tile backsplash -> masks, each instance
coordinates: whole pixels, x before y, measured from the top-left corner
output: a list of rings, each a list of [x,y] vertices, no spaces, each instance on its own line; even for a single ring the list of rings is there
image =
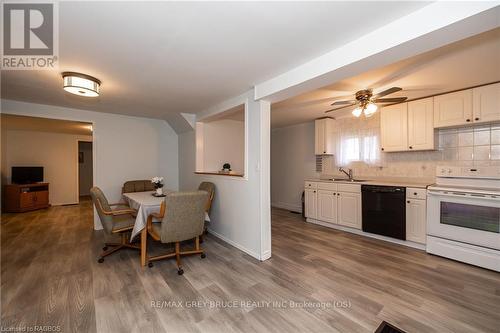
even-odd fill
[[[353,169],[355,177],[388,177],[422,178],[428,180],[434,180],[436,165],[482,166],[493,165],[500,165],[500,124],[491,124],[449,129],[438,129],[438,150],[430,151],[422,151],[381,153],[380,162],[375,165],[369,165],[362,162],[352,162],[348,167]],[[334,156],[325,156],[323,162],[323,176],[343,176],[337,170],[336,160]],[[356,126],[374,129],[376,124],[376,131],[380,138],[379,115],[375,115],[371,120],[354,119],[359,122]],[[336,124],[341,131],[344,126],[352,126],[352,119],[337,119]]]

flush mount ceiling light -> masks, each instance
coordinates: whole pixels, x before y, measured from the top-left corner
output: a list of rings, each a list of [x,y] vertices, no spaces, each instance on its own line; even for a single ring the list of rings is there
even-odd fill
[[[81,96],[90,97],[95,97],[99,96],[99,90],[101,82],[97,79],[91,76],[84,74],[72,72],[62,72],[63,82],[63,89],[68,92],[74,94]]]

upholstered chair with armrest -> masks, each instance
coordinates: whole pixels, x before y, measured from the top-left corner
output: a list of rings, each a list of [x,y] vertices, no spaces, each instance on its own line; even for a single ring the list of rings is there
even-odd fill
[[[205,208],[206,213],[210,216],[210,213],[215,193],[215,184],[211,182],[203,182],[199,184],[198,190],[206,191],[209,195]],[[204,234],[205,232],[206,234],[207,230],[206,224],[204,226]]]
[[[129,181],[126,181],[123,186],[122,189],[122,193],[145,192],[143,191],[154,191],[154,187],[150,180],[133,180]]]
[[[110,204],[109,203],[101,189],[97,187],[93,187],[90,191],[93,203],[99,216],[101,222],[106,236],[117,234],[121,235],[121,243],[105,243],[103,250],[104,251],[99,257],[98,262],[102,263],[105,257],[123,248],[140,249],[140,246],[133,245],[128,242],[128,237],[134,226],[135,220],[136,210],[133,209],[122,203]],[[116,205],[115,209],[111,208]],[[113,247],[110,249],[107,247]]]
[[[175,252],[146,258],[149,267],[153,266],[152,261],[176,257],[179,276],[183,274],[183,270],[181,266],[181,256],[188,255],[200,254],[203,259],[205,256],[204,251],[200,248],[199,237],[203,232],[205,216],[205,210],[207,201],[209,194],[205,191],[196,191],[192,192],[174,192],[166,195],[165,200],[162,204],[160,209],[160,213],[148,215],[147,226],[147,230],[152,239],[166,243],[175,243]],[[185,251],[180,251],[180,242],[195,239],[195,244],[194,249]],[[161,222],[153,222],[154,219],[161,219]]]

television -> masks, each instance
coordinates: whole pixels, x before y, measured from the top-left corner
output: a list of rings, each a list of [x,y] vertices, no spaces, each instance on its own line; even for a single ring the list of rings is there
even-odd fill
[[[13,184],[28,184],[40,182],[43,182],[44,177],[43,176],[43,167],[14,166],[16,167],[12,167],[11,180]]]

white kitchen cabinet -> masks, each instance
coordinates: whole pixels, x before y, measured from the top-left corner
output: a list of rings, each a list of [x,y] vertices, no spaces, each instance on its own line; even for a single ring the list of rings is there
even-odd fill
[[[319,182],[317,183],[305,182],[305,213],[306,217],[316,220],[350,227],[352,228],[361,229],[361,186],[358,184],[352,184]]]
[[[434,127],[436,128],[456,126],[472,123],[473,119],[472,104],[472,97],[473,93],[472,89],[468,89],[452,93],[436,96],[434,98]]]
[[[427,98],[423,99],[407,102],[408,122],[408,150],[432,150],[436,148],[437,139],[436,136],[436,132],[434,128],[434,114],[433,110],[434,106],[433,102],[433,98]]]
[[[414,197],[409,197],[409,193],[419,193],[411,189],[407,188],[406,205],[406,240],[424,244],[426,243],[426,199],[414,199]]]
[[[331,155],[335,153],[335,148],[334,125],[334,119],[328,118],[324,118],[315,120],[315,155]]]
[[[338,224],[358,229],[361,229],[361,194],[357,193],[339,192],[338,199]]]
[[[317,217],[317,190],[315,189],[305,189],[305,215],[307,218],[311,218],[316,219]]]
[[[472,92],[473,98],[473,122],[476,123],[491,122],[500,121],[500,83],[495,83],[497,84],[493,84],[480,87],[474,88]]]
[[[323,221],[332,223],[336,223],[337,217],[337,196],[335,192],[326,190],[317,190],[317,219]]]
[[[381,150],[385,152],[403,151],[408,150],[408,136],[407,103],[402,103],[382,108],[381,113]]]

